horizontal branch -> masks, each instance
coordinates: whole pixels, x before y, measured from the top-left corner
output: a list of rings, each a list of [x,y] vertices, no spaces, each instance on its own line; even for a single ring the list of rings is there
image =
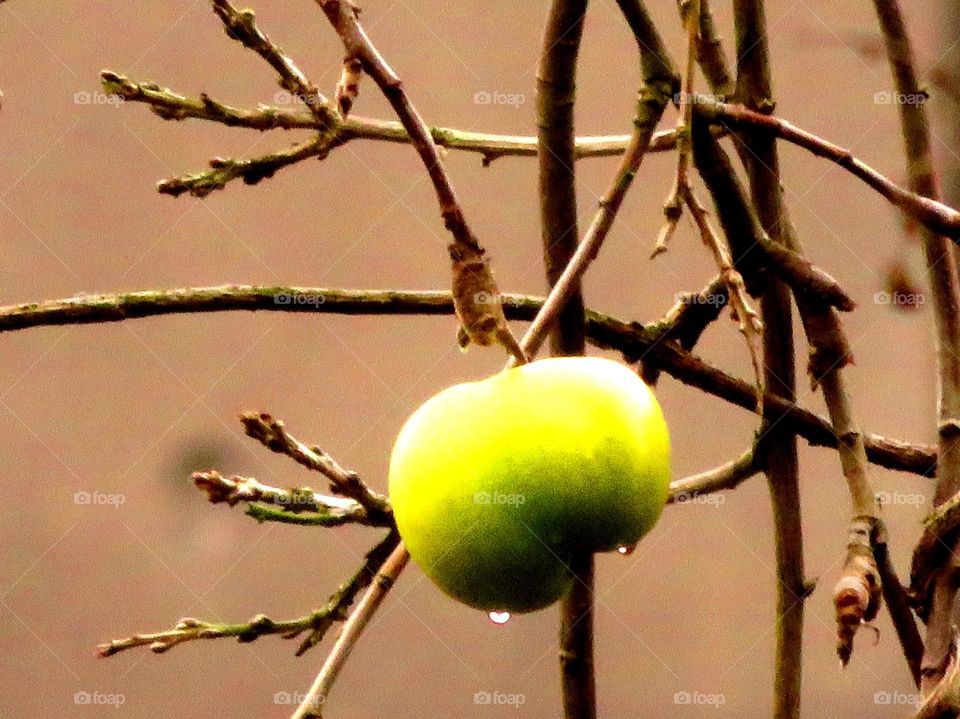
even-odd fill
[[[276,129],[300,129],[323,130],[331,124],[319,120],[304,108],[293,106],[259,105],[256,109],[240,108],[220,102],[203,93],[197,98],[187,97],[151,82],[137,82],[111,71],[102,71],[101,79],[105,92],[122,98],[126,101],[145,103],[160,118],[170,120],[200,119],[230,126],[266,131]],[[500,157],[534,157],[537,153],[537,137],[529,136],[476,132],[446,127],[430,127],[430,134],[437,145],[446,149],[476,153],[482,155],[486,164]],[[400,122],[360,116],[351,116],[334,122],[338,145],[353,140],[372,140],[408,145],[412,139]],[[576,138],[574,153],[577,158],[621,156],[629,145],[631,134],[605,136],[583,136]],[[654,133],[648,152],[661,152],[674,149],[676,145],[676,131],[671,129]]]
[[[737,458],[715,468],[670,483],[670,494],[668,502],[673,503],[681,503],[698,496],[736,487],[747,479],[762,471],[755,460],[753,449],[749,449]]]
[[[145,291],[103,295],[90,295],[0,307],[0,332],[39,326],[99,323],[161,315],[240,310],[255,310],[360,315],[453,315],[452,294],[442,291],[356,290],[299,287],[228,285],[224,286]],[[662,341],[662,328],[656,323],[646,326],[587,311],[587,336],[595,346],[621,351],[631,363],[642,359],[689,385],[753,412],[756,407],[756,389],[750,384],[708,364],[671,341]],[[937,450],[927,445],[913,444],[865,433],[865,444],[870,461],[881,466],[926,476],[933,476]],[[766,417],[784,422],[812,445],[837,448],[838,440],[827,420],[768,391],[763,402]],[[508,319],[531,321],[543,303],[543,298],[506,293],[500,297]]]
[[[247,513],[260,521],[285,521],[289,523],[334,526],[352,523],[370,526],[392,527],[392,521],[382,513],[371,514],[355,500],[320,494],[307,487],[282,489],[262,484],[254,478],[237,476],[224,477],[215,471],[193,473],[194,483],[206,493],[211,504],[226,503],[231,506],[241,503],[249,504]],[[256,503],[271,505],[276,508],[275,512]]]

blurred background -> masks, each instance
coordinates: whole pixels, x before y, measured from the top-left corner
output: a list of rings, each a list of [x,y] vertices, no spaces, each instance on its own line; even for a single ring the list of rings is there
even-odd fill
[[[193,642],[158,657],[143,649],[99,660],[94,647],[112,638],[169,628],[182,616],[241,621],[261,611],[275,618],[297,617],[321,605],[379,537],[380,531],[258,525],[236,508],[210,505],[188,478],[192,471],[212,468],[286,486],[324,482],[245,437],[235,417],[243,409],[269,411],[383,491],[391,442],[408,413],[448,384],[489,375],[502,365],[501,352],[456,349],[454,319],[231,313],[146,319],[117,324],[35,329],[0,336],[0,472],[5,499],[0,516],[0,716],[287,716],[319,668],[333,637],[298,660],[294,643],[270,636],[245,646],[229,640]],[[0,139],[0,304],[89,293],[227,283],[276,283],[355,288],[443,288],[450,282],[444,235],[429,182],[411,147],[357,141],[250,188],[238,182],[202,201],[159,195],[155,181],[204,168],[212,156],[251,157],[307,138],[305,133],[258,133],[195,121],[163,122],[143,106],[105,101],[97,79],[101,68],[241,106],[273,102],[279,88],[262,59],[226,37],[208,2],[34,2],[0,6]],[[597,628],[599,709],[602,716],[743,717],[770,713],[775,585],[769,499],[762,477],[709,503],[672,506],[633,555],[599,558]],[[558,716],[557,608],[492,625],[485,615],[449,601],[411,566],[365,634],[329,700],[329,717]],[[860,423],[869,431],[920,442],[934,441],[935,381],[930,307],[907,311],[878,300],[893,267],[907,271],[926,292],[920,253],[909,228],[888,204],[836,167],[782,144],[783,175],[789,209],[811,258],[838,278],[860,305],[845,321],[857,362],[847,373]],[[362,5],[366,27],[430,124],[533,135],[535,72],[547,3],[369,0]],[[767,8],[779,115],[844,146],[888,176],[905,180],[896,106],[875,99],[893,90],[870,3],[771,0]],[[836,454],[800,444],[807,573],[820,584],[806,605],[804,716],[908,716],[914,691],[893,630],[882,614],[877,642],[864,630],[845,672],[835,656],[831,595],[848,535],[849,501]],[[589,306],[632,321],[657,319],[681,291],[699,290],[715,271],[694,229],[684,222],[667,255],[649,261],[675,159],[649,155],[584,289]],[[484,169],[476,156],[450,153],[447,166],[505,291],[543,293],[534,160],[505,158]],[[590,5],[579,71],[578,134],[627,134],[638,80],[635,45],[612,1]],[[657,391],[672,431],[677,478],[739,455],[751,442],[755,417],[663,377]],[[960,57],[959,32],[926,2],[906,7],[920,67],[930,77],[935,145],[943,169],[960,164],[949,81]],[[314,2],[255,4],[260,24],[328,94],[336,83],[343,49]],[[902,577],[932,495],[930,480],[874,469],[896,562]],[[709,329],[697,352],[741,377],[751,377],[749,358],[736,326],[726,318]],[[582,233],[617,164],[611,158],[582,160],[577,169]],[[648,3],[676,59],[683,49],[674,3]],[[354,113],[393,119],[372,83],[365,80]],[[730,55],[732,31],[729,3],[713,4]],[[478,691],[516,695],[515,706],[475,704]],[[111,505],[78,504],[77,492],[112,494]],[[476,93],[511,95],[511,104],[476,104]],[[802,404],[825,411],[800,378]],[[82,696],[113,696],[113,706],[82,703]]]

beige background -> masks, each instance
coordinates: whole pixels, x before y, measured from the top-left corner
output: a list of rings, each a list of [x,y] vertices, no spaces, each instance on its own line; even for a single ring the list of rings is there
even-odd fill
[[[275,692],[303,692],[319,667],[330,641],[297,660],[294,643],[268,637],[248,646],[224,641],[188,644],[160,658],[142,650],[99,661],[93,647],[112,637],[169,627],[181,616],[243,621],[261,610],[276,618],[297,616],[323,602],[376,537],[371,529],[320,530],[257,525],[240,511],[208,505],[187,478],[192,470],[213,467],[287,485],[319,481],[244,437],[234,416],[244,408],[270,411],[383,490],[390,443],[407,413],[449,383],[492,373],[503,359],[496,351],[457,352],[452,318],[350,318],[267,313],[171,317],[100,326],[38,329],[0,336],[0,473],[5,499],[0,517],[0,716],[286,716],[292,707],[274,704]],[[259,58],[227,39],[207,2],[19,2],[0,6],[0,138],[0,304],[101,291],[241,282],[363,287],[441,288],[449,280],[443,234],[428,181],[410,148],[356,142],[320,162],[303,163],[252,189],[237,183],[203,201],[158,195],[155,180],[202,168],[212,156],[251,156],[305,137],[162,121],[138,105],[76,104],[74,92],[96,92],[101,67],[240,105],[272,101],[277,91],[272,72]],[[598,683],[602,716],[742,717],[767,715],[771,689],[774,585],[770,514],[764,482],[757,478],[715,505],[671,507],[632,557],[602,557],[599,564]],[[483,615],[448,601],[411,567],[362,641],[330,700],[330,717],[558,716],[555,608],[493,628]],[[891,208],[843,172],[792,147],[782,148],[789,209],[811,256],[841,280],[861,305],[845,322],[858,359],[848,376],[866,429],[920,441],[932,441],[934,391],[930,308],[904,315],[873,301],[889,261],[903,253],[916,271],[920,260]],[[429,123],[513,133],[532,133],[534,72],[546,3],[368,1],[363,16],[372,37],[400,73]],[[895,179],[904,177],[895,107],[874,104],[874,93],[892,89],[885,65],[852,48],[874,36],[871,4],[775,0],[768,7],[780,114],[845,146]],[[821,582],[806,606],[804,716],[905,716],[909,707],[876,705],[876,692],[908,701],[910,681],[888,620],[881,617],[879,645],[864,631],[851,665],[841,673],[834,652],[830,592],[842,557],[849,507],[836,456],[802,447],[802,488],[808,574]],[[667,256],[647,261],[670,180],[671,156],[648,157],[605,248],[585,284],[589,305],[629,319],[650,320],[711,276],[711,265],[695,233],[684,223]],[[492,254],[502,288],[542,293],[534,161],[507,158],[484,170],[475,156],[452,154],[447,163],[473,226]],[[635,47],[611,1],[597,0],[589,11],[579,82],[578,132],[626,133],[637,82]],[[754,418],[664,378],[657,391],[673,431],[676,476],[704,469],[739,453],[751,439]],[[261,24],[325,90],[332,92],[342,48],[313,2],[255,3]],[[930,496],[928,480],[877,470],[876,486],[900,498],[886,508],[897,565],[903,574]],[[924,67],[957,65],[926,2],[908,12]],[[699,352],[741,376],[749,376],[748,355],[734,326],[726,320],[709,330]],[[616,165],[609,159],[583,161],[577,168],[583,228]],[[676,58],[681,51],[673,3],[650,3]],[[524,695],[521,708],[475,706],[479,690]],[[77,490],[122,494],[120,508],[74,504]],[[372,84],[364,83],[356,112],[390,117]],[[74,704],[76,691],[123,696],[120,709]],[[723,695],[723,707],[674,705],[676,692]],[[521,94],[520,107],[475,105],[478,91]],[[732,36],[728,7],[715,3],[724,36]],[[935,128],[940,155],[952,158],[943,124]],[[821,399],[803,390],[803,403],[822,412]]]

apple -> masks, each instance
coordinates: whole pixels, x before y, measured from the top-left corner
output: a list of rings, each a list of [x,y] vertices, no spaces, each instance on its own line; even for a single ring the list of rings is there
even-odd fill
[[[568,568],[572,556],[584,553],[604,552],[635,544],[655,525],[667,501],[670,476],[670,448],[666,424],[652,391],[636,373],[616,361],[593,357],[565,357],[540,360],[505,371],[483,380],[456,385],[441,391],[416,410],[400,430],[390,461],[389,492],[399,532],[414,561],[441,590],[469,606],[490,611],[530,612],[552,604],[566,592],[574,579]]]

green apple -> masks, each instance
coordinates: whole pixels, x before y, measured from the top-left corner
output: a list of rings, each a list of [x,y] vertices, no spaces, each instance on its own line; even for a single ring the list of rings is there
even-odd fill
[[[389,492],[399,532],[414,560],[445,593],[475,608],[526,613],[549,605],[562,596],[574,580],[568,568],[572,556],[632,546],[655,525],[667,501],[670,476],[670,448],[666,424],[652,391],[634,372],[620,363],[600,358],[572,357],[545,359],[502,372],[484,380],[452,386],[431,398],[408,419],[398,436],[390,461]]]

